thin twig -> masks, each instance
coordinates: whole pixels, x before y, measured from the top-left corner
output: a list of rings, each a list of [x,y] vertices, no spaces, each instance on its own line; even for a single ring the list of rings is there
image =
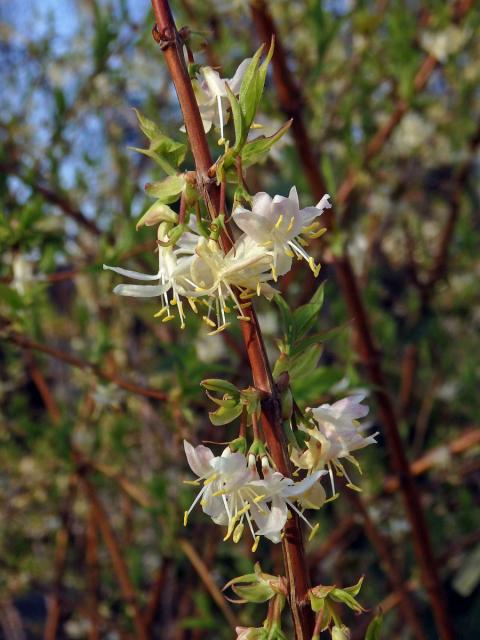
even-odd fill
[[[181,539],[179,545],[187,556],[191,563],[197,573],[213,599],[222,612],[225,618],[234,630],[238,623],[235,615],[226,601],[223,595],[213,579],[207,567],[193,546],[186,539]]]
[[[106,370],[100,366],[49,346],[36,342],[25,336],[16,332],[9,332],[6,337],[11,342],[25,349],[32,349],[46,354],[79,369],[92,371],[97,376],[102,379],[110,381],[119,387],[136,394],[146,397],[156,399],[162,401],[167,401],[168,397],[165,392],[147,387],[144,387],[124,379],[112,372]]]

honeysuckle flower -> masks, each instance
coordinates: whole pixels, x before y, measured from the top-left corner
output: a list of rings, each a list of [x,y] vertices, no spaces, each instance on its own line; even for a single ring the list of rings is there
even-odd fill
[[[211,333],[214,334],[229,326],[225,315],[231,311],[226,302],[231,301],[238,312],[238,318],[249,321],[243,310],[251,304],[247,299],[256,293],[271,298],[276,291],[266,282],[272,278],[270,274],[271,264],[271,255],[246,235],[242,235],[236,242],[233,248],[225,255],[217,242],[200,237],[195,250],[196,254],[191,264],[189,282],[196,285],[196,297],[206,297],[209,301],[207,314],[203,316],[206,323],[214,329]],[[240,289],[241,293],[237,294],[234,289]]]
[[[239,205],[233,212],[233,218],[238,227],[258,244],[273,252],[272,272],[275,281],[278,275],[282,275],[290,269],[291,258],[295,256],[300,259],[305,259],[314,273],[318,274],[319,267],[315,265],[313,258],[309,256],[304,247],[305,241],[299,237],[301,233],[310,233],[310,237],[319,237],[318,223],[312,224],[315,219],[322,214],[324,210],[331,207],[328,193],[324,196],[315,207],[308,207],[300,209],[298,196],[296,188],[292,187],[288,197],[277,195],[273,198],[265,192],[259,192],[253,198],[251,211]]]
[[[327,473],[323,470],[314,472],[299,482],[285,476],[277,471],[272,471],[267,463],[262,464],[263,480],[255,481],[251,484],[258,487],[262,494],[266,496],[266,500],[271,503],[269,512],[265,514],[261,513],[256,516],[256,521],[260,528],[257,532],[257,536],[263,536],[277,544],[281,539],[281,533],[287,520],[289,509],[297,513],[312,531],[312,535],[316,532],[318,525],[313,527],[301,512],[295,505],[293,501],[299,499],[313,487],[321,476]]]
[[[256,513],[263,511],[264,507],[256,505],[264,499],[259,490],[255,486],[251,486],[251,482],[259,479],[255,465],[249,464],[246,457],[240,453],[234,453],[227,447],[221,456],[215,456],[211,450],[202,445],[194,448],[190,443],[184,441],[185,452],[191,469],[199,477],[195,484],[202,480],[204,484],[184,517],[185,525],[191,511],[199,501],[204,512],[211,517],[216,524],[227,526],[227,532],[225,540],[233,535],[234,542],[238,542],[243,532],[245,519],[256,543],[256,537],[254,531],[254,516],[249,512],[254,504]]]
[[[113,291],[117,295],[137,297],[161,297],[161,309],[154,317],[161,317],[164,323],[174,318],[172,311],[177,308],[182,328],[185,328],[185,316],[181,297],[189,297],[193,292],[192,285],[188,284],[185,276],[188,271],[190,260],[187,255],[179,259],[175,254],[171,246],[165,246],[159,245],[157,249],[158,253],[158,270],[156,274],[147,274],[118,267],[103,265],[104,269],[113,271],[128,278],[145,281],[159,281],[156,285],[122,284],[116,285]],[[159,231],[160,235],[166,240],[166,236]],[[168,297],[171,290],[171,298]]]
[[[228,85],[233,94],[238,95],[244,74],[251,60],[249,57],[243,61],[239,66],[231,79],[227,79],[221,78],[218,72],[209,66],[201,67],[198,76],[193,82],[193,86],[205,132],[209,132],[213,124],[219,128],[221,137],[220,142],[224,141],[224,126],[228,119],[228,113],[227,109],[229,104],[226,85]]]
[[[360,424],[358,420],[366,416],[369,410],[367,406],[361,404],[366,394],[356,394],[338,401],[333,404],[325,404],[310,410],[314,427],[299,426],[302,430],[307,432],[310,437],[306,443],[306,448],[303,452],[293,448],[291,455],[292,462],[299,468],[306,469],[310,472],[327,467],[329,472],[333,491],[334,489],[332,465],[351,482],[339,459],[345,458],[352,462],[357,463],[351,453],[376,442],[375,437],[377,433],[364,437],[362,433],[366,427]]]
[[[311,526],[301,512],[293,503],[309,490],[326,471],[316,471],[300,482],[296,482],[264,466],[262,480],[257,472],[254,455],[247,457],[241,453],[233,452],[227,447],[221,456],[215,456],[210,449],[202,445],[195,447],[184,440],[185,451],[190,468],[199,478],[192,484],[204,483],[190,507],[185,513],[184,524],[195,506],[200,502],[203,510],[217,524],[228,527],[224,540],[232,537],[234,542],[238,542],[242,536],[246,523],[254,541],[253,550],[257,548],[260,536],[263,536],[278,544],[288,516],[288,509],[297,512],[313,531],[317,529]]]

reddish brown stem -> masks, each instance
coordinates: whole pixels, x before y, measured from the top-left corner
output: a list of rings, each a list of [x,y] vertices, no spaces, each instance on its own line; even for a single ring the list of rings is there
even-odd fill
[[[179,38],[167,0],[152,0],[158,31],[161,37],[165,59],[177,93],[196,166],[199,186],[204,193],[212,216],[218,215],[220,199],[220,192],[216,185],[208,179],[208,171],[212,164],[212,159],[195,97],[185,64]],[[281,425],[280,403],[272,376],[255,310],[251,307],[245,311],[250,320],[241,322],[242,332],[251,368],[255,387],[265,393],[265,399],[262,403],[262,426],[271,455],[279,471],[284,474],[290,476],[291,472],[287,448]],[[297,640],[310,640],[314,624],[314,619],[308,600],[309,579],[306,564],[303,539],[298,518],[295,516],[287,521],[283,543],[285,566],[290,592],[290,602],[296,636]],[[229,238],[222,235],[224,249],[228,249],[231,245]]]
[[[110,556],[113,569],[118,580],[125,604],[131,608],[133,612],[133,621],[136,631],[136,637],[140,640],[147,640],[150,636],[147,630],[137,599],[136,592],[128,572],[128,569],[115,533],[111,525],[107,514],[97,494],[93,485],[85,474],[85,469],[82,464],[81,459],[77,458],[78,469],[79,473],[79,481],[90,503],[92,511],[94,515],[96,523],[101,533]]]
[[[163,401],[167,401],[167,394],[161,391],[141,386],[117,376],[115,373],[107,371],[98,365],[82,359],[62,351],[34,341],[27,337],[12,331],[7,337],[8,340],[24,349],[32,349],[46,354],[70,365],[82,369],[89,369],[100,378],[111,382],[124,389],[142,396]]]

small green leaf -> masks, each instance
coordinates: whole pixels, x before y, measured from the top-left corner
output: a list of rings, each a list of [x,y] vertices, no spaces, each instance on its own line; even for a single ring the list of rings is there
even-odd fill
[[[186,182],[184,174],[178,174],[180,175],[169,176],[163,180],[147,184],[145,188],[146,193],[150,196],[158,198],[161,203],[170,204],[177,201],[182,191],[184,190]]]
[[[309,303],[300,307],[293,312],[293,335],[295,340],[297,340],[305,335],[313,326],[315,322],[323,304],[324,294],[324,284],[322,283],[318,288],[312,297]]]
[[[210,391],[214,391],[222,393],[228,393],[235,397],[239,396],[239,391],[237,387],[231,383],[225,380],[221,379],[206,379],[200,382],[201,386]]]
[[[365,640],[381,640],[381,631],[383,623],[383,614],[378,614],[370,623],[366,631]]]
[[[241,415],[243,408],[242,404],[238,403],[232,407],[228,407],[222,406],[214,412],[209,412],[209,418],[213,425],[217,426],[221,426],[227,424],[231,422]]]
[[[289,120],[274,134],[268,137],[260,136],[245,145],[242,150],[242,167],[247,168],[266,159],[269,152],[274,143],[278,141],[288,130],[292,124],[292,120]]]
[[[264,45],[262,44],[253,57],[244,75],[240,89],[239,96],[239,101],[248,131],[253,121],[258,106],[257,97],[257,70],[261,55],[264,49]]]
[[[246,139],[248,129],[245,128],[244,118],[239,102],[226,82],[226,87],[227,95],[229,99],[231,107],[233,118],[235,133],[235,142],[233,150],[233,153],[239,153]]]

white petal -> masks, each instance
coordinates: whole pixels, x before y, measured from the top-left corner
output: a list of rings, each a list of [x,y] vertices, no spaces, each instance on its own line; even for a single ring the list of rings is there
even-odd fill
[[[267,517],[260,515],[255,512],[252,513],[257,524],[261,524],[260,528],[257,533],[266,537],[276,544],[281,540],[281,532],[287,520],[288,512],[287,506],[284,500],[283,500],[277,496],[273,498],[269,513]],[[263,511],[266,507],[262,507]]]
[[[156,297],[162,295],[171,288],[170,282],[164,285],[137,285],[119,284],[113,289],[113,293],[124,296],[139,297]]]
[[[282,491],[282,495],[285,497],[299,496],[307,491],[317,482],[319,478],[328,472],[324,470],[322,471],[317,471],[313,474],[309,475],[301,481],[293,484],[292,486],[287,487]]]
[[[330,196],[329,194],[325,194],[318,203],[317,202],[316,208],[323,210],[332,208],[332,204],[329,201]]]
[[[233,218],[237,226],[244,232],[258,243],[263,243],[270,239],[270,235],[273,224],[262,216],[244,209],[237,209],[233,214]]]
[[[206,67],[202,67],[201,72],[210,91],[212,95],[219,96],[226,96],[225,79],[221,78],[217,71],[207,66]]]
[[[243,60],[237,69],[234,75],[231,79],[227,81],[230,88],[232,92],[236,95],[239,93],[243,77],[251,61],[251,57]]]
[[[299,200],[297,190],[295,186],[293,186],[290,190],[288,198],[289,200],[293,201],[293,202],[298,209],[299,207]]]
[[[271,209],[272,199],[270,195],[265,192],[259,192],[252,198],[252,212],[258,215],[266,218],[270,218],[271,214]]]
[[[119,274],[133,279],[149,281],[158,280],[159,278],[159,273],[152,275],[134,271],[118,267],[114,267],[103,264],[103,270],[110,270],[115,272]]]
[[[210,461],[214,458],[214,454],[209,448],[202,445],[195,447],[192,446],[188,441],[184,440],[184,448],[188,463],[193,472],[199,477],[204,477],[208,472],[213,474],[213,470]]]

